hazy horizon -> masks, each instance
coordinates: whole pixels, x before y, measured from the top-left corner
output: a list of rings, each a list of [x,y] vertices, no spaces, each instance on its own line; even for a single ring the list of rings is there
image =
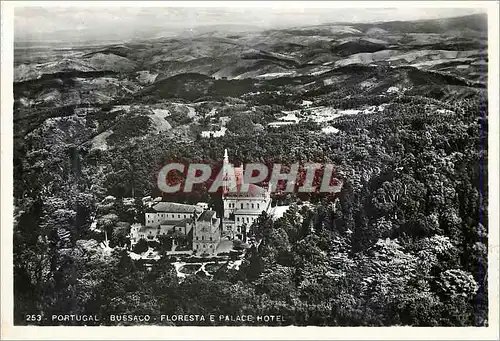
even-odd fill
[[[171,36],[190,30],[201,30],[208,27],[218,26],[217,29],[236,32],[300,26],[305,26],[341,22],[348,23],[391,21],[399,20],[404,21],[455,17],[486,12],[482,9],[470,8],[413,8],[409,7],[391,8],[305,8],[231,7],[225,8],[209,7],[85,7],[16,7],[14,14],[14,42],[88,42],[121,41]]]

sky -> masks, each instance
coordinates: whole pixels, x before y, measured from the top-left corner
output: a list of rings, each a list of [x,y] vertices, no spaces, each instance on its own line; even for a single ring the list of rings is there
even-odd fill
[[[115,6],[109,7],[31,7],[16,7],[14,14],[14,41],[104,41],[127,40],[134,38],[151,38],[174,35],[182,31],[208,26],[223,25],[222,29],[238,31],[313,25],[336,22],[363,22],[428,19],[466,15],[484,12],[480,9],[466,8],[413,8],[409,7],[393,8],[301,8],[296,6],[266,7],[234,7],[230,8],[206,7],[119,7]]]

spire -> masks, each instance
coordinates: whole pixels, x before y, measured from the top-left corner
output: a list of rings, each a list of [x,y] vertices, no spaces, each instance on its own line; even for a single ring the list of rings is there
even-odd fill
[[[222,172],[223,170],[223,194],[227,193],[228,191],[228,171],[229,165],[228,154],[227,149],[224,149],[224,154],[223,167]]]

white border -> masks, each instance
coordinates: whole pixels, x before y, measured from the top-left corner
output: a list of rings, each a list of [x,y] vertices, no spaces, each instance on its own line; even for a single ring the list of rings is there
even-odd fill
[[[380,340],[418,339],[425,340],[448,339],[488,339],[495,340],[499,338],[498,314],[499,290],[499,241],[498,220],[499,188],[498,178],[499,170],[499,127],[498,40],[499,24],[498,1],[420,1],[396,2],[386,1],[326,2],[315,1],[307,2],[290,1],[276,2],[249,1],[235,2],[215,1],[211,2],[199,1],[187,2],[183,1],[161,2],[144,1],[140,2],[118,1],[87,2],[31,1],[10,1],[1,3],[1,30],[2,34],[1,65],[1,199],[1,335],[1,339],[92,339],[183,339],[246,339],[250,340],[271,339],[339,339]],[[489,266],[488,271],[489,293],[489,327],[441,327],[423,328],[401,327],[154,327],[150,326],[132,327],[29,327],[13,326],[12,230],[13,218],[12,148],[13,68],[13,7],[18,6],[34,6],[111,7],[136,6],[155,7],[159,6],[194,7],[236,7],[309,8],[367,8],[394,7],[430,8],[442,7],[453,8],[483,8],[488,11],[489,39],[489,90],[488,176],[489,208]]]
[[[397,2],[396,7],[394,2],[390,1],[355,1],[351,2],[313,1],[236,1],[232,2],[224,1],[144,1],[138,2],[131,0],[125,1],[21,1],[9,1],[8,3],[18,7],[37,7],[35,6],[52,7],[206,7],[231,7],[264,8],[399,8],[403,7],[418,8],[476,8],[495,9],[495,3],[490,1],[412,1]]]

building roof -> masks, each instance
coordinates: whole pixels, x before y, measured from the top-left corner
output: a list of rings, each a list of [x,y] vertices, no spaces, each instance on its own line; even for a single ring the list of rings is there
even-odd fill
[[[179,222],[175,220],[164,220],[162,221],[161,221],[159,225],[161,226],[166,225],[173,226],[177,223]]]
[[[153,226],[143,226],[137,231],[140,232],[145,232],[149,230],[157,230],[159,227],[159,225],[155,225]]]
[[[208,211],[203,212],[199,218],[199,221],[210,221],[214,218],[216,218],[216,212],[211,210],[206,210]]]
[[[160,226],[166,225],[171,226],[175,226],[173,227],[180,226],[185,226],[187,222],[191,221],[191,218],[185,218],[187,219],[179,220],[164,220],[160,222]]]
[[[293,122],[298,123],[300,120],[300,118],[296,117],[295,113],[291,112],[288,112],[285,116],[278,118],[278,120],[288,122]]]
[[[274,121],[272,122],[271,122],[267,125],[270,126],[274,127],[281,126],[292,125],[297,124],[293,121]]]
[[[224,195],[227,197],[251,197],[249,198],[265,197],[266,193],[267,193],[266,189],[263,188],[253,184],[249,184],[248,186],[248,190],[244,191],[241,184],[238,184],[234,190],[231,190]]]
[[[181,221],[180,221],[175,225],[176,227],[179,226],[183,226],[183,227],[187,225],[187,224],[192,222],[192,218],[188,218],[186,219],[185,219]]]
[[[159,202],[159,203],[155,205],[152,207],[154,211],[158,212],[179,213],[192,213],[196,210],[199,209],[196,205],[192,205],[169,202]]]

